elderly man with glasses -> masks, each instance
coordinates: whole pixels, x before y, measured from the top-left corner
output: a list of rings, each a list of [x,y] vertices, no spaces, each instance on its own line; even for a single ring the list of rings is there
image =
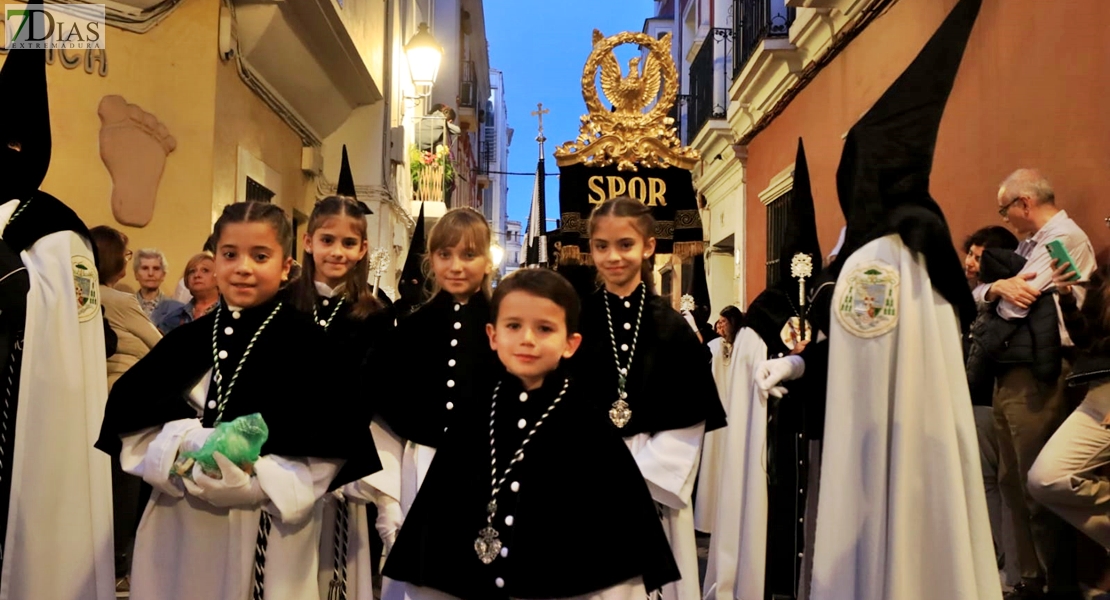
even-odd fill
[[[1050,598],[1071,598],[1076,585],[1073,561],[1066,557],[1075,543],[1065,541],[1070,532],[1061,520],[1031,497],[1027,489],[1027,475],[1042,448],[1069,412],[1064,396],[1064,379],[1070,370],[1074,346],[1063,323],[1058,299],[1054,298],[1056,323],[1047,322],[1047,328],[1054,338],[1058,330],[1061,365],[1058,377],[1050,381],[1038,379],[1031,364],[1006,364],[997,374],[993,406],[997,429],[1000,455],[999,486],[1011,510],[1022,582],[1008,599],[1045,598],[1044,588],[1047,583]],[[1086,280],[1096,267],[1094,251],[1087,236],[1067,214],[1057,206],[1051,184],[1039,171],[1019,168],[1002,183],[997,196],[998,212],[1023,240],[1016,252],[1027,261],[1017,276],[979,285],[974,290],[976,301],[996,303],[997,315],[1009,321],[1028,319],[1031,306],[1045,293],[1053,293],[1053,273],[1059,266],[1049,254],[1047,244],[1055,240],[1062,242],[1082,279]],[[1033,327],[1046,325],[1038,322],[1028,324]]]

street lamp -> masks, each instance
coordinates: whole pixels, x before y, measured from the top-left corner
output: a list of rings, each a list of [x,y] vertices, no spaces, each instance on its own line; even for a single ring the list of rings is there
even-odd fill
[[[505,250],[495,241],[491,243],[490,252],[494,268],[499,268],[504,258]]]
[[[409,41],[404,48],[410,71],[411,78],[418,91],[422,88],[429,90],[436,80],[444,50],[429,32],[427,23],[421,22],[416,33]]]

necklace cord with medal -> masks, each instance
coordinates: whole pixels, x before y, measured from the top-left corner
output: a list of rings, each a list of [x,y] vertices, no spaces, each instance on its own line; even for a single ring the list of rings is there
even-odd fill
[[[525,447],[544,422],[563,398],[569,386],[569,379],[565,379],[561,390],[522,441],[500,478],[498,480],[497,459],[495,436],[496,409],[498,393],[501,386],[499,381],[494,390],[491,404],[490,423],[491,467],[491,499],[487,507],[487,525],[479,531],[479,535],[474,544],[475,550],[480,561],[488,565],[494,561],[501,552],[502,543],[499,539],[499,532],[494,528],[493,523],[497,510],[496,498],[514,466],[523,460]]]
[[[213,427],[221,423],[225,409],[235,383],[244,365],[260,335],[282,308],[283,303],[279,302],[258,328],[247,345],[239,361],[226,389],[222,386],[223,376],[220,369],[220,359],[218,347],[218,338],[220,318],[222,311],[222,303],[217,306],[213,329],[212,343],[214,367],[214,378],[217,388],[217,414]]]
[[[339,297],[329,317],[326,321],[320,319],[318,313],[315,302],[313,304],[313,321],[322,327],[327,331],[338,313],[344,301],[344,297]]]
[[[627,394],[626,390],[627,378],[633,362],[647,294],[642,281],[637,288],[641,293],[640,302],[628,358],[626,365],[622,367],[620,361],[608,296],[609,292],[603,289],[602,293],[605,303],[607,320],[618,377],[618,399],[612,404],[609,414],[611,420],[618,429],[626,426],[632,416],[632,412],[627,402]]]

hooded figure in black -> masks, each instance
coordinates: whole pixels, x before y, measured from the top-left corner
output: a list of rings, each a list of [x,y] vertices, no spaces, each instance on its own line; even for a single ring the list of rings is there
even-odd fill
[[[836,279],[828,331],[829,359],[825,422],[810,600],[929,600],[940,598],[999,600],[1001,589],[985,498],[974,420],[962,359],[960,325],[973,317],[974,306],[941,209],[929,195],[929,177],[938,128],[982,0],[960,0],[911,64],[849,132],[838,172],[838,192],[848,220],[845,245],[832,266]]]
[[[411,241],[398,285],[399,298],[394,305],[395,316],[398,320],[406,317],[418,308],[425,298],[426,288],[426,277],[423,270],[426,248],[424,206],[421,204]]]
[[[766,464],[768,501],[765,578],[763,598],[805,598],[805,574],[808,570],[816,503],[816,485],[819,473],[820,442],[824,424],[824,389],[828,356],[826,319],[814,318],[820,309],[827,309],[833,286],[819,287],[822,254],[817,235],[813,198],[803,143],[799,138],[785,238],[778,256],[776,282],[757,296],[748,308],[747,323],[767,345],[767,360],[757,369],[756,380],[767,396]]]
[[[0,342],[1,395],[0,438],[0,587],[11,597],[105,600],[114,596],[110,459],[92,451],[89,431],[97,425],[106,395],[105,340],[95,254],[86,226],[70,208],[51,195],[39,190],[50,164],[51,138],[44,49],[12,48],[0,70],[0,86],[7,119],[0,131]],[[53,561],[67,566],[61,571],[38,567]]]

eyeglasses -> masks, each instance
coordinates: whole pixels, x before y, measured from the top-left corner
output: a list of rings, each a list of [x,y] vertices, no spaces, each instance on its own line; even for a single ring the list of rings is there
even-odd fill
[[[1020,200],[1022,200],[1025,198],[1018,196],[1006,204],[999,207],[998,212],[1001,217],[1006,218],[1009,211],[1012,206]]]

